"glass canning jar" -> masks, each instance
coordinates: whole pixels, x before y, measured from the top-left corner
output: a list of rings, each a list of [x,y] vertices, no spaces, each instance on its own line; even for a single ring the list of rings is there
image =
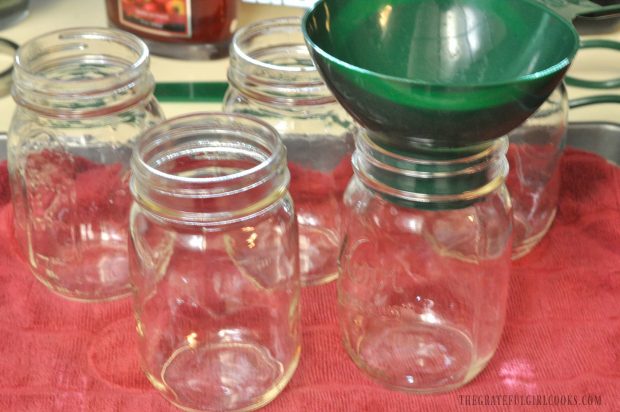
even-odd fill
[[[507,155],[510,167],[506,183],[512,199],[513,209],[513,260],[523,256],[536,246],[548,231],[554,220],[558,203],[560,184],[560,161],[565,145],[568,121],[568,100],[564,84],[560,84],[536,113],[508,135],[510,144]]]
[[[154,81],[149,69],[148,49],[142,41],[129,33],[104,28],[76,28],[49,33],[32,39],[20,48],[15,58],[13,96],[17,104],[8,135],[8,158],[15,219],[15,236],[35,276],[52,290],[68,298],[87,301],[114,299],[130,293],[127,256],[127,226],[131,196],[129,190],[129,164],[132,146],[140,133],[163,118],[159,105],[153,96]]]
[[[373,143],[364,132],[356,138],[357,148],[353,156],[354,176],[345,193],[346,229],[340,260],[340,275],[338,279],[338,301],[340,322],[345,348],[355,363],[373,379],[393,389],[421,393],[430,393],[454,389],[473,379],[485,366],[496,350],[504,325],[509,279],[511,247],[511,205],[504,181],[508,169],[505,154],[507,146],[506,139],[500,139],[487,147],[479,147],[467,152],[447,154],[443,160],[390,152]]]
[[[233,38],[230,54],[230,64],[228,72],[229,87],[224,100],[224,111],[248,114],[258,117],[270,124],[279,132],[287,148],[288,164],[291,174],[290,192],[294,200],[299,225],[301,278],[304,285],[325,283],[337,277],[337,257],[341,234],[342,195],[351,175],[350,156],[353,150],[353,121],[327,89],[309,56],[301,31],[301,21],[297,18],[283,18],[257,22],[238,31]]]
[[[188,410],[221,411],[247,411],[261,407],[276,397],[294,373],[300,354],[299,280],[297,228],[292,201],[287,189],[289,173],[286,167],[286,152],[275,130],[266,124],[242,115],[194,114],[169,120],[147,131],[133,153],[131,187],[134,200],[130,220],[131,241],[130,246],[131,270],[134,286],[134,305],[142,367],[153,386],[175,405]]]

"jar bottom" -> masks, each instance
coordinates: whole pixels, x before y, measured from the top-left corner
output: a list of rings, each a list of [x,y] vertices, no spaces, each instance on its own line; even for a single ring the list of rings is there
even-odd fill
[[[313,226],[300,223],[298,227],[299,233],[299,246],[300,266],[301,282],[302,286],[313,286],[325,284],[336,279],[338,275],[337,267],[338,243],[337,235],[328,229]]]
[[[127,244],[123,243],[97,244],[88,245],[81,248],[80,255],[81,259],[78,265],[69,263],[55,257],[66,255],[74,252],[68,248],[65,255],[62,249],[57,249],[54,257],[49,256],[35,255],[36,265],[31,263],[31,269],[35,277],[52,291],[64,298],[84,302],[91,302],[108,301],[127,297],[131,291],[128,271]]]
[[[295,202],[299,236],[300,277],[302,286],[315,286],[325,284],[334,280],[338,277],[338,270],[337,263],[339,250],[340,205],[333,194],[327,194],[323,200],[293,198]]]
[[[157,377],[145,370],[146,377],[172,404],[186,411],[229,411],[239,412],[256,410],[273,401],[291,379],[297,367],[300,356],[300,346],[295,350],[292,359],[284,365],[271,356],[268,349],[254,342],[222,342],[193,346],[189,345],[177,349],[166,362],[161,372],[161,377]]]
[[[535,246],[542,240],[549,230],[553,223],[557,212],[557,208],[552,210],[544,224],[540,225],[540,229],[535,233],[531,234],[525,239],[523,234],[527,233],[527,222],[519,222],[516,218],[514,224],[515,228],[515,237],[513,241],[512,255],[511,257],[513,261],[521,258],[530,253]],[[521,226],[525,229],[520,230]]]
[[[475,377],[486,365],[493,354],[476,360],[473,343],[469,337],[457,328],[445,325],[396,321],[381,322],[368,330],[354,347],[345,339],[345,349],[358,367],[379,383],[391,389],[422,394],[429,394],[453,390],[465,384]]]

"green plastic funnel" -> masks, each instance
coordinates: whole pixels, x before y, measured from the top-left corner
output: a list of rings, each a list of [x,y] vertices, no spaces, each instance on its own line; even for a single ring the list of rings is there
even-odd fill
[[[312,58],[327,84],[340,102],[360,124],[370,131],[377,143],[402,150],[448,148],[471,146],[500,137],[516,127],[537,110],[562,79],[579,47],[579,38],[570,20],[579,14],[618,10],[620,6],[604,8],[585,0],[410,0],[320,0],[304,16],[302,27]]]

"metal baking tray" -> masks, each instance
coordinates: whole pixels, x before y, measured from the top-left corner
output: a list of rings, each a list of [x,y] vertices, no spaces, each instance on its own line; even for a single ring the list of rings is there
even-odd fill
[[[620,165],[620,124],[601,122],[577,122],[569,125],[567,137],[567,145],[573,147],[598,154],[603,157],[616,164]],[[0,160],[6,159],[6,134],[0,132]]]
[[[620,124],[603,122],[576,122],[569,125],[567,136],[567,144],[568,146],[595,153],[605,158],[616,165],[620,165]]]

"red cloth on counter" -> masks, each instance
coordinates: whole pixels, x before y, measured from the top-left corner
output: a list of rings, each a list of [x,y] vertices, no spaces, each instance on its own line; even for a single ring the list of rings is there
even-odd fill
[[[0,162],[0,207],[10,201],[10,191],[9,182],[8,169],[7,162]]]
[[[595,155],[568,149],[562,161],[562,189],[557,219],[545,239],[528,255],[514,264],[506,327],[497,353],[483,372],[467,386],[447,394],[419,396],[390,391],[372,382],[349,360],[341,345],[337,322],[335,284],[306,288],[302,293],[303,345],[301,361],[294,377],[279,397],[263,409],[267,412],[286,411],[451,411],[562,410],[620,411],[620,170]],[[11,244],[11,206],[3,205],[0,211],[0,411],[172,411],[176,410],[153,389],[139,369],[134,337],[135,329],[130,300],[98,304],[83,304],[66,301],[52,294],[31,275]],[[510,401],[501,395],[516,395],[512,402],[571,402],[563,406],[478,406],[481,402]],[[0,181],[0,202],[6,189],[6,182]],[[583,406],[582,401],[593,402],[594,406]]]

